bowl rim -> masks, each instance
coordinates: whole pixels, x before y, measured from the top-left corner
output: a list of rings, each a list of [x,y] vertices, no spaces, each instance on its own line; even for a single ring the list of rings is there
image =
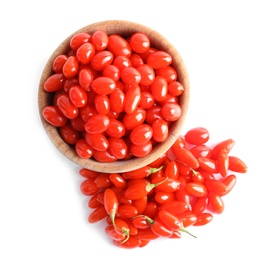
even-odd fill
[[[39,82],[38,97],[38,108],[41,121],[46,132],[50,139],[58,149],[62,153],[70,160],[81,167],[99,172],[110,173],[121,173],[125,171],[135,170],[144,166],[148,165],[168,151],[177,139],[180,134],[185,121],[189,105],[190,91],[189,76],[184,61],[177,50],[163,35],[147,26],[135,22],[124,20],[107,20],[103,21],[92,23],[81,28],[72,33],[64,40],[63,40],[50,56],[44,68]],[[178,72],[178,81],[181,82],[184,87],[184,93],[180,96],[181,116],[178,121],[172,123],[169,135],[165,142],[156,144],[147,156],[139,158],[135,157],[127,160],[120,160],[113,162],[99,162],[93,159],[84,159],[79,157],[73,148],[63,140],[60,136],[57,128],[49,124],[43,117],[42,112],[44,108],[48,103],[50,94],[43,89],[43,85],[48,76],[52,74],[52,63],[56,56],[60,54],[66,53],[69,49],[68,43],[73,36],[78,33],[85,32],[92,33],[99,29],[107,32],[107,34],[111,34],[116,33],[126,37],[138,31],[146,33],[152,43],[152,46],[163,50],[165,44],[169,46],[168,49],[169,54],[173,57],[173,62],[172,64]]]

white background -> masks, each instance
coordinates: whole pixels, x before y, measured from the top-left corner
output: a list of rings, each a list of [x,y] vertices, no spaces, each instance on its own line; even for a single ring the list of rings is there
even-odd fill
[[[268,130],[267,126],[268,50],[268,19],[266,1],[255,0],[251,1],[206,1],[147,1],[143,0],[129,1],[118,0],[108,1],[68,1],[11,1],[1,1],[0,8],[0,25],[1,29],[0,52],[0,118],[1,122],[0,135],[1,160],[0,179],[0,259],[6,260],[25,259],[78,259],[91,259],[95,257],[118,259],[147,259],[157,256],[161,258],[169,256],[175,259],[244,259],[244,258],[264,260],[268,258],[266,237],[268,232],[267,197],[267,138]],[[190,78],[191,88],[191,102],[183,133],[192,127],[203,126],[210,130],[211,140],[217,142],[231,137],[237,142],[231,153],[238,156],[246,162],[249,169],[246,174],[237,174],[238,180],[233,192],[224,198],[226,209],[221,215],[217,215],[209,225],[202,227],[191,227],[190,231],[199,237],[195,239],[186,234],[179,240],[160,239],[143,248],[127,250],[114,247],[104,233],[102,224],[91,225],[87,221],[89,210],[86,205],[88,199],[80,193],[79,186],[83,179],[78,174],[79,167],[61,155],[51,142],[42,127],[38,112],[37,99],[37,91],[40,77],[47,60],[56,47],[73,32],[91,23],[111,19],[122,19],[142,23],[158,31],[173,43],[180,53],[186,64]]]

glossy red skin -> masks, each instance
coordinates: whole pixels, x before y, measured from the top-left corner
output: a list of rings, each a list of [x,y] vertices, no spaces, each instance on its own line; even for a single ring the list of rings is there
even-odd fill
[[[137,145],[132,143],[130,146],[130,151],[133,156],[140,158],[140,157],[144,157],[149,154],[152,150],[153,149],[153,145],[151,141],[150,140],[145,143],[140,145]]]
[[[140,55],[136,53],[133,53],[133,51],[129,58],[130,61],[133,67],[137,68],[139,65],[144,64],[144,62]]]
[[[127,184],[126,180],[123,178],[121,174],[113,173],[114,174],[109,174],[109,178],[110,180],[113,184],[115,186],[119,188],[125,188]]]
[[[79,173],[82,177],[90,179],[95,179],[100,173],[93,170],[92,170],[85,168],[81,168],[79,171]]]
[[[88,207],[92,209],[94,209],[99,207],[104,204],[99,201],[98,200],[98,196],[99,194],[97,193],[93,195],[92,195],[90,199],[88,201]]]
[[[121,89],[117,88],[110,94],[109,98],[110,100],[110,109],[115,112],[120,113],[124,110],[124,106],[125,94]]]
[[[89,207],[95,208],[96,213],[92,213],[92,222],[96,222],[103,218],[100,207],[104,204],[104,191],[109,188],[113,190],[118,200],[118,207],[115,220],[117,228],[111,231],[111,235],[108,234],[112,239],[121,245],[127,243],[128,239],[126,235],[128,232],[131,238],[135,238],[135,244],[130,241],[130,245],[126,244],[123,248],[133,248],[137,247],[136,242],[140,240],[138,247],[142,247],[148,244],[148,242],[161,236],[171,238],[181,238],[181,234],[180,230],[189,226],[203,226],[211,222],[213,218],[213,214],[221,214],[224,210],[224,204],[222,197],[230,192],[233,188],[236,182],[236,176],[231,174],[221,178],[214,178],[220,173],[210,169],[208,164],[206,167],[202,166],[203,160],[196,170],[184,164],[186,163],[173,158],[172,153],[170,157],[167,153],[151,164],[160,168],[156,169],[152,169],[149,165],[140,169],[120,174],[114,174],[98,173],[83,169],[82,174],[86,177],[101,190],[93,192],[94,188],[91,183],[83,192],[92,192],[92,201],[88,202]],[[181,136],[174,145],[173,149],[180,150],[182,149],[189,150],[189,146]],[[216,161],[207,157],[196,157],[193,155],[195,159],[202,159],[206,158],[205,162]],[[106,218],[106,222],[111,225],[111,218]],[[186,171],[181,167],[182,165],[188,169]],[[220,155],[219,153],[217,164],[219,163]],[[145,244],[140,241],[148,241]],[[121,236],[117,236],[114,231]],[[208,172],[203,169],[201,168],[206,168]]]
[[[70,41],[70,46],[72,50],[76,51],[83,43],[90,42],[92,37],[91,34],[83,32],[82,33],[78,33],[73,36]]]
[[[106,163],[113,162],[117,161],[117,158],[109,153],[109,151],[107,151],[107,149],[103,151],[97,150],[95,150],[93,155],[94,159],[98,161],[98,162],[102,162]]]
[[[159,206],[159,210],[165,210],[175,215],[177,215],[184,212],[189,209],[188,208],[187,203],[186,203],[182,201],[176,200],[172,200],[174,201],[169,201]]]
[[[163,51],[156,51],[148,55],[146,62],[155,69],[159,69],[167,66],[171,64],[172,62],[172,58],[167,52]]]
[[[120,138],[124,136],[126,131],[125,128],[125,127],[119,120],[112,118],[110,118],[110,121],[108,127],[105,132],[107,134],[111,137],[116,138]]]
[[[140,74],[141,78],[140,80],[140,84],[144,86],[150,86],[153,82],[155,78],[155,72],[153,68],[150,65],[146,64],[140,64],[137,68],[137,70]]]
[[[66,79],[63,73],[55,73],[48,77],[44,83],[44,90],[48,92],[54,92],[58,90],[63,89]]]
[[[176,89],[179,89],[179,93],[178,94],[178,90],[174,91],[169,91],[172,95],[177,96],[181,94],[184,89],[180,83],[177,80],[178,75],[177,72],[172,66],[169,65],[155,70],[156,75],[158,75],[164,77],[167,81],[169,83],[174,82],[176,86]],[[179,84],[179,88],[178,86]],[[173,88],[174,90],[174,87]]]
[[[109,178],[109,175],[105,173],[100,173],[94,180],[95,183],[97,187],[106,189],[112,187],[112,183]],[[109,196],[111,196],[111,197],[115,195],[116,194],[111,194],[114,193],[110,191]]]
[[[117,56],[115,56],[112,64],[116,66],[119,70],[120,71],[124,68],[131,66],[132,66],[132,64],[129,58],[125,56],[121,55]]]
[[[221,214],[224,210],[225,206],[223,201],[220,195],[215,194],[211,194],[209,197],[209,205],[213,212],[217,214]]]
[[[102,133],[92,134],[86,133],[85,135],[85,139],[88,144],[94,149],[98,151],[106,151],[108,149],[109,145],[109,143],[107,139]]]
[[[109,36],[101,31],[97,31],[94,36],[100,41],[93,43],[93,36],[86,34],[80,34],[73,37],[70,43],[71,50],[64,56],[58,57],[51,68],[57,75],[49,79],[44,88],[49,92],[54,92],[53,105],[61,106],[60,114],[72,113],[72,103],[78,110],[77,115],[65,116],[65,122],[55,110],[48,113],[47,120],[59,125],[59,132],[67,143],[76,146],[77,154],[86,159],[91,157],[100,162],[111,162],[121,159],[145,156],[152,148],[155,142],[160,142],[164,134],[159,128],[152,128],[153,124],[165,121],[168,126],[178,117],[165,108],[179,104],[179,97],[184,91],[183,87],[177,80],[177,73],[171,66],[169,54],[155,49],[150,46],[139,54],[132,52],[130,40],[112,36],[108,49]],[[94,223],[104,218],[109,225],[112,221],[110,214],[103,212],[105,198],[104,193],[107,189],[112,189],[117,199],[117,224],[120,229],[112,230],[120,234],[120,240],[114,233],[111,237],[126,248],[142,247],[149,241],[161,235],[176,238],[180,237],[179,228],[170,216],[174,214],[176,221],[180,219],[185,226],[194,225],[204,225],[210,222],[212,218],[212,214],[206,212],[206,208],[217,214],[222,214],[224,207],[222,197],[230,192],[236,183],[236,178],[234,174],[228,175],[230,171],[243,173],[247,171],[247,165],[237,157],[227,155],[234,145],[234,140],[229,139],[217,144],[212,148],[205,144],[208,140],[209,135],[207,129],[198,127],[190,130],[184,137],[180,136],[170,151],[170,157],[165,156],[156,160],[152,165],[165,166],[153,173],[150,168],[148,174],[137,177],[140,173],[136,170],[135,178],[124,179],[124,174],[111,174],[91,172],[83,170],[81,175],[87,179],[80,187],[83,194],[94,197],[89,204],[95,209],[89,216],[89,222]],[[88,130],[88,121],[100,114],[108,117],[109,121],[104,128],[98,129],[98,133],[90,131],[85,131],[85,124]],[[139,214],[145,214],[154,220],[150,222],[150,228],[145,228],[142,232],[134,226],[132,219]],[[135,136],[135,129],[141,128],[146,124],[150,125],[153,133],[160,132],[160,137],[156,139],[148,128],[144,133],[150,133],[150,140],[140,138],[144,135],[137,131],[136,138],[129,138]],[[140,95],[137,100],[134,93],[125,96],[139,84]],[[138,190],[133,191],[133,197],[126,196],[126,191],[135,187],[143,187]],[[125,243],[121,243],[126,237],[126,228],[131,236]],[[167,181],[155,187],[147,184],[159,183],[162,179]],[[165,82],[164,87],[160,84],[156,84],[158,78]],[[165,210],[169,216],[162,217],[162,221],[160,215]],[[86,98],[79,98],[81,92],[86,93]],[[176,229],[172,234],[165,229]],[[134,49],[143,47],[140,42]],[[147,95],[141,96],[146,92],[151,94],[151,98]],[[93,47],[98,51],[93,56]],[[144,240],[146,235],[151,238]],[[110,109],[106,104],[110,102]],[[155,229],[156,235],[151,231]],[[99,126],[95,121],[94,126]],[[162,227],[159,222],[164,222]],[[150,64],[154,60],[156,64]],[[178,150],[180,154],[178,160]]]
[[[146,34],[139,32],[133,33],[129,40],[129,43],[132,50],[137,53],[144,53],[148,51],[150,47],[150,40]]]
[[[211,148],[209,146],[202,144],[204,145],[198,145],[191,148],[190,150],[196,158],[201,157],[206,158],[210,158],[211,154]]]
[[[77,50],[76,52],[76,56],[78,60],[81,64],[88,64],[91,60],[92,58],[95,54],[95,48],[93,44],[88,42],[87,43],[83,43]]]
[[[222,194],[222,196],[228,194],[234,187],[236,183],[237,179],[237,177],[233,174],[231,174],[229,175],[221,180],[221,181],[226,187],[226,192]]]
[[[91,85],[92,90],[96,93],[102,95],[108,95],[112,93],[115,89],[116,88],[116,84],[114,80],[110,78],[101,76],[103,77],[99,77],[95,79],[94,79]]]
[[[124,193],[125,189],[121,188],[115,186],[111,186],[111,190],[112,188],[116,194],[117,197],[120,204],[128,204],[132,205],[132,201],[127,199],[124,197]]]
[[[226,177],[228,173],[229,167],[229,160],[228,151],[226,149],[222,149],[224,150],[221,150],[218,156],[218,161],[217,159],[218,165],[217,163],[218,167],[218,170],[222,177]]]
[[[141,97],[141,93],[140,89],[138,85],[133,85],[126,91],[125,95],[124,104],[124,111],[128,114],[130,114],[134,112],[137,108],[139,104]]]
[[[178,165],[176,162],[177,161],[171,161],[167,163],[164,170],[164,176],[167,177],[168,177],[174,180],[178,179],[179,174],[179,170]]]
[[[179,218],[168,211],[164,210],[160,210],[158,213],[158,216],[161,221],[169,228],[172,230],[178,230],[182,229],[182,222],[178,219]]]
[[[63,115],[59,108],[56,106],[48,106],[43,109],[42,114],[45,120],[52,125],[56,127],[60,127],[64,126],[67,122],[68,121],[67,117]]]
[[[194,145],[202,145],[206,143],[209,140],[210,136],[209,132],[206,128],[202,127],[197,127],[189,130],[185,135],[185,141]]]
[[[134,184],[136,185],[131,185],[126,188],[124,192],[124,197],[127,199],[133,200],[140,199],[148,194],[150,190],[149,190],[146,182],[142,182],[138,183]]]
[[[69,96],[72,102],[75,106],[79,108],[85,106],[87,102],[87,99],[88,97],[86,92],[82,87],[78,86],[72,86],[69,90]]]
[[[78,59],[74,56],[69,56],[65,63],[63,67],[63,73],[66,78],[71,78],[76,76],[78,72],[79,66],[79,64]]]
[[[120,205],[118,208],[118,210],[116,216],[122,219],[130,219],[138,215],[138,211],[136,207],[132,205]]]
[[[132,85],[139,84],[141,80],[141,75],[139,71],[135,68],[130,66],[125,68],[120,71],[120,76],[122,80],[124,83]]]
[[[171,122],[178,120],[181,116],[182,110],[181,112],[181,108],[179,104],[174,102],[168,102],[164,104],[161,110],[162,112],[163,117],[166,121]]]
[[[123,178],[128,180],[129,179],[139,179],[147,177],[151,174],[151,169],[152,169],[151,167],[146,165],[147,166],[144,166],[135,170],[124,172],[122,174]]]
[[[218,180],[214,179],[206,179],[204,182],[205,187],[206,185],[207,190],[209,193],[213,193],[219,195],[224,195],[227,191],[228,190],[225,184],[222,182]]]
[[[204,157],[199,157],[198,160],[199,165],[200,169],[201,169],[209,173],[218,173],[218,161],[216,161],[210,158]]]
[[[114,57],[114,56],[110,51],[104,50],[95,54],[92,58],[90,64],[91,68],[98,72],[103,71],[104,67],[108,65],[111,65],[113,61]]]
[[[235,156],[229,156],[229,164],[228,166],[229,170],[230,170],[234,172],[242,173],[246,173],[248,169],[248,168],[245,162],[243,161],[239,158]]]
[[[158,236],[165,237],[170,237],[173,233],[172,229],[171,229],[168,227],[161,221],[157,219],[156,218],[150,226],[151,230]]]
[[[132,219],[132,221],[133,225],[139,229],[146,229],[150,227],[150,226],[148,222],[144,216],[142,215],[138,216],[137,216]]]
[[[92,82],[94,78],[92,72],[88,69],[81,69],[79,72],[78,77],[80,86],[86,91],[90,91],[90,87]]]
[[[85,123],[81,116],[81,115],[80,113],[77,117],[69,120],[70,124],[72,127],[74,129],[79,132],[83,132],[85,130],[84,125]]]
[[[202,173],[196,171],[194,172],[193,173],[191,178],[193,182],[199,183],[203,183],[205,178],[204,177]]]
[[[177,216],[182,223],[183,223],[183,227],[185,227],[185,228],[189,226],[191,226],[195,224],[197,220],[197,218],[196,214],[195,214],[191,212],[186,212],[182,213],[177,215]]]
[[[82,193],[83,194],[87,196],[89,196],[93,195],[99,191],[101,189],[95,184],[94,180],[88,179],[86,180],[85,180],[81,183],[80,188],[80,189]]]
[[[118,81],[120,78],[120,70],[115,65],[109,64],[111,65],[106,65],[103,69],[102,74],[104,77],[108,77],[113,79],[114,81]]]
[[[176,157],[177,160],[188,166],[193,169],[197,169],[199,167],[199,163],[197,159],[191,152],[191,151],[183,147],[181,147],[177,145],[173,145],[172,148],[171,148]]]
[[[109,117],[107,115],[101,114],[97,114],[90,117],[89,118],[85,124],[85,131],[90,134],[93,134],[102,133],[106,131],[109,125],[110,121]]]
[[[142,124],[137,126],[131,131],[130,136],[130,141],[135,144],[137,145],[141,145],[145,143],[150,140],[153,136],[153,130],[151,126],[147,124]]]
[[[148,197],[146,196],[142,197],[142,198],[132,201],[132,205],[135,206],[138,212],[138,216],[139,214],[143,214],[143,213],[147,205],[148,199]]]
[[[128,41],[121,36],[120,35],[112,34],[113,35],[109,35],[109,39],[108,44],[107,46],[108,50],[112,52],[114,56],[124,56],[128,58],[131,55],[132,51]]]
[[[100,51],[105,49],[107,47],[108,43],[108,36],[106,32],[102,30],[98,30],[96,31],[92,34],[92,38],[91,41],[94,46],[96,50]]]
[[[57,105],[60,110],[64,116],[68,118],[69,119],[73,119],[77,117],[79,112],[78,108],[73,104],[68,94],[61,94],[57,99]]]
[[[64,54],[60,54],[62,55],[58,55],[54,60],[53,63],[52,68],[55,73],[62,73],[63,67],[63,66],[65,63],[68,57],[68,56]]]
[[[110,101],[108,96],[106,95],[96,95],[94,99],[94,102],[97,113],[100,114],[108,115],[110,111]]]
[[[105,227],[105,233],[113,240],[118,241],[122,241],[127,237],[123,234],[119,234],[118,231],[117,233],[113,225],[109,225]]]
[[[73,128],[70,124],[71,123],[68,123],[63,126],[59,128],[59,131],[61,136],[65,142],[71,145],[73,145],[79,140],[80,136],[79,132],[74,129]]]
[[[218,156],[221,150],[226,149],[228,153],[229,153],[231,149],[232,149],[235,144],[235,141],[232,139],[227,139],[218,143],[212,148],[212,152],[211,157],[212,159],[216,159],[217,161],[218,157]]]
[[[153,168],[157,168],[163,165],[163,164],[167,157],[167,152],[163,154],[151,163],[147,166],[149,166]]]
[[[110,154],[118,159],[124,159],[128,152],[128,148],[126,143],[123,138],[117,138],[109,137],[108,140],[109,145],[108,150]]]
[[[179,190],[175,191],[175,194],[176,200],[184,203],[187,205],[188,209],[191,209],[191,196],[187,193],[185,189],[177,189]]]
[[[158,235],[152,231],[150,227],[149,228],[143,229],[139,229],[138,234],[134,236],[138,239],[145,240],[154,240],[160,237],[158,236],[160,235]]]
[[[198,198],[201,197],[205,197],[207,195],[207,191],[206,186],[201,183],[192,182],[188,182],[185,187],[185,190],[191,195]]]
[[[76,141],[75,146],[75,151],[80,158],[87,159],[91,158],[93,154],[93,150],[91,146],[87,143],[85,139],[80,139]]]
[[[119,206],[118,199],[115,193],[112,189],[108,188],[106,188],[104,192],[104,207],[106,211],[107,214],[112,217],[113,214],[113,218],[114,217],[118,210]]]
[[[213,215],[211,213],[205,212],[203,213],[202,213],[198,215],[197,214],[197,219],[195,223],[194,222],[193,226],[203,226],[211,222],[213,218]]]
[[[151,92],[152,94],[154,99],[159,102],[165,100],[167,96],[168,90],[168,85],[167,81],[164,77],[157,75],[151,84]]]
[[[92,224],[93,223],[99,222],[100,221],[104,219],[107,215],[106,211],[103,205],[100,206],[92,211],[89,216],[88,218],[88,222]]]
[[[141,241],[133,236],[130,236],[128,240],[126,242],[122,243],[121,241],[113,240],[113,243],[114,245],[119,247],[122,248],[130,249],[138,247],[141,245]]]
[[[174,103],[179,104],[179,98],[176,96],[171,95],[168,91],[165,98],[165,99],[161,101],[159,101],[160,106],[163,106],[167,103]]]
[[[162,183],[158,185],[154,188],[158,191],[170,192],[174,192],[179,189],[181,184],[179,180],[178,179],[174,179],[165,176],[161,177],[157,177],[152,179],[152,183],[155,184]]]
[[[192,207],[192,212],[196,214],[197,215],[198,215],[204,212],[208,205],[208,197],[204,196],[205,197],[199,197],[195,202]]]
[[[158,119],[164,119],[162,113],[162,107],[158,105],[156,105],[146,110],[146,117],[145,119],[148,124],[152,125],[155,120]]]
[[[175,200],[175,196],[174,192],[173,192],[157,191],[154,198],[157,203],[162,204],[166,203],[170,201],[174,201]]]
[[[79,109],[80,115],[82,119],[85,122],[83,123],[87,122],[90,117],[94,115],[97,115],[97,112],[94,106],[94,105],[88,103],[88,104],[83,107]]]
[[[152,107],[153,106],[155,102],[153,97],[151,93],[147,91],[141,91],[141,97],[140,101],[139,106],[140,107],[144,109],[148,109]]]

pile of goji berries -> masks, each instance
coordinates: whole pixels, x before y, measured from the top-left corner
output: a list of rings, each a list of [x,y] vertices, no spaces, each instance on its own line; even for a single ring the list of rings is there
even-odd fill
[[[173,59],[170,54],[165,51],[154,48],[146,34],[137,32],[126,38],[116,34],[109,35],[100,29],[91,34],[85,32],[75,34],[70,40],[68,53],[59,55],[54,59],[52,67],[53,73],[44,83],[44,90],[53,95],[53,102],[43,109],[43,118],[49,123],[57,128],[63,140],[75,149],[78,156],[86,159],[91,158],[101,162],[111,162],[128,159],[132,157],[143,157],[149,154],[156,143],[164,142],[168,136],[171,124],[180,118],[181,112],[179,97],[184,92],[184,88],[178,80],[177,72],[172,66]]]
[[[169,151],[152,163],[139,169],[127,172],[110,174],[98,172],[83,168],[79,172],[85,179],[80,186],[82,194],[89,196],[88,205],[91,210],[88,219],[89,223],[94,223],[102,221],[106,224],[105,231],[115,246],[126,248],[144,247],[151,241],[160,237],[175,238],[181,238],[181,232],[185,232],[191,235],[186,228],[190,226],[200,226],[208,224],[213,218],[213,214],[221,214],[225,207],[223,197],[232,190],[237,180],[236,173],[247,173],[247,166],[239,157],[233,156],[229,153],[236,142],[232,139],[227,139],[212,145],[207,145],[210,138],[209,130],[202,127],[197,127],[188,131],[184,136],[180,136]]]

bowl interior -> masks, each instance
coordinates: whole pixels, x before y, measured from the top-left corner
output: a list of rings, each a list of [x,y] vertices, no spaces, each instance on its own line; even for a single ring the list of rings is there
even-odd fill
[[[111,173],[117,173],[137,169],[149,164],[153,161],[158,158],[170,148],[180,134],[187,112],[189,100],[189,81],[187,71],[183,61],[180,55],[173,45],[163,36],[156,31],[143,25],[133,22],[118,20],[106,20],[108,21],[99,22],[83,27],[72,34],[61,43],[52,54],[47,63],[42,73],[39,85],[38,96],[39,114],[44,128],[54,145],[69,159],[82,167],[100,172]],[[52,94],[44,91],[43,86],[46,79],[53,73],[52,68],[52,63],[56,56],[67,53],[69,49],[69,42],[73,35],[82,32],[94,33],[97,30],[104,30],[108,34],[118,34],[124,37],[128,37],[137,32],[143,32],[150,38],[151,46],[161,50],[165,50],[173,57],[173,61],[172,65],[176,70],[178,74],[178,80],[184,87],[184,91],[179,100],[182,111],[180,119],[172,124],[169,135],[166,141],[162,143],[158,143],[150,154],[142,158],[132,158],[128,160],[119,160],[115,162],[108,163],[98,162],[93,159],[83,159],[78,156],[73,147],[64,142],[56,128],[45,121],[42,115],[42,111],[47,105],[51,104]]]

